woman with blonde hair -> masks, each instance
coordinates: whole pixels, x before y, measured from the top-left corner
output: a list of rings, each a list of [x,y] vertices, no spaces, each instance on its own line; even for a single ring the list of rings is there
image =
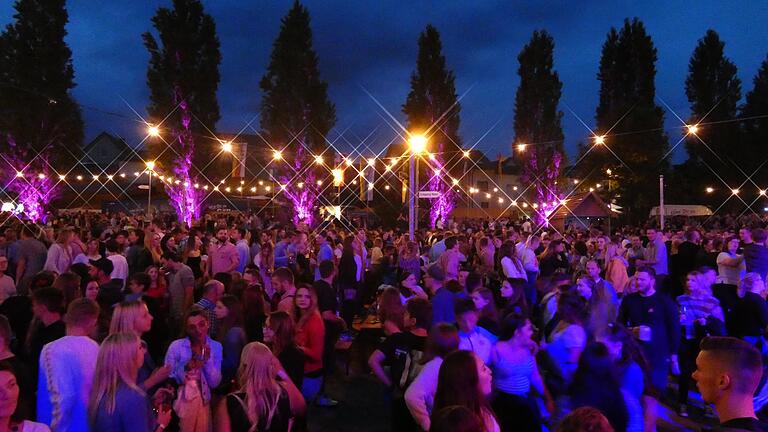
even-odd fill
[[[612,284],[617,294],[621,295],[624,291],[629,281],[629,278],[627,270],[629,264],[626,258],[627,249],[621,248],[616,243],[610,242],[606,248],[606,256],[605,279]]]
[[[109,335],[104,341],[99,349],[89,403],[89,418],[92,431],[111,431],[140,432],[161,431],[167,427],[171,417],[170,410],[160,410],[157,419],[153,418],[150,402],[145,393],[136,383],[136,376],[144,358],[144,349],[136,333],[123,332]]]
[[[114,309],[110,325],[109,334],[123,333],[124,332],[136,334],[140,338],[150,330],[153,318],[149,312],[147,306],[141,300],[135,301],[125,301],[117,305]],[[136,378],[137,383],[144,389],[152,389],[166,380],[169,376],[172,368],[168,365],[157,368],[155,363],[151,356],[145,341],[140,339],[143,348],[144,358]]]
[[[220,405],[218,410],[216,430],[224,432],[286,432],[290,430],[292,417],[303,414],[306,404],[299,390],[288,377],[285,371],[267,346],[258,342],[252,342],[244,347],[238,372],[238,390],[228,395],[225,402]]]
[[[71,243],[72,235],[72,230],[66,228],[59,231],[56,241],[52,244],[48,250],[47,259],[42,270],[55,272],[59,275],[68,271],[73,259]]]

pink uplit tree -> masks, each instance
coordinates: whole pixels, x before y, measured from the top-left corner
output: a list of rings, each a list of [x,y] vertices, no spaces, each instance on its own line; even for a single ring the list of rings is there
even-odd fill
[[[177,153],[172,163],[172,169],[177,182],[165,182],[165,188],[180,222],[192,227],[192,222],[200,216],[201,194],[199,190],[192,187],[194,182],[190,173],[193,168],[193,159],[195,148],[194,137],[190,127],[191,117],[187,101],[182,97],[181,90],[177,87],[175,93],[176,102],[179,107],[181,124],[179,128],[174,128],[172,132],[174,139],[173,147]]]
[[[522,178],[523,182],[533,184],[534,197],[534,202],[540,203],[534,214],[534,222],[540,225],[544,225],[548,224],[548,218],[558,205],[560,198],[557,192],[557,179],[560,174],[560,165],[562,161],[562,154],[558,151],[551,151],[551,157],[546,158],[542,158],[538,151],[534,150],[534,154],[526,158]]]
[[[315,186],[315,174],[307,158],[307,153],[301,143],[296,145],[297,150],[293,162],[293,172],[297,174],[292,179],[285,174],[281,177],[281,184],[285,185],[283,192],[288,199],[293,203],[294,209],[293,221],[295,225],[305,224],[310,227],[314,219],[313,207],[317,205],[318,192]]]
[[[35,157],[30,157],[29,151],[17,145],[15,139],[8,134],[7,139],[9,147],[9,152],[3,159],[6,169],[1,170],[6,174],[3,179],[7,191],[14,193],[18,204],[23,206],[22,215],[35,222],[44,221],[46,213],[45,209],[51,201],[57,197],[59,192],[55,182],[50,178],[51,171],[49,163],[49,152],[45,150]],[[31,162],[24,162],[31,159]]]
[[[445,169],[442,156],[437,156],[430,164],[433,171],[428,183],[430,191],[437,191],[439,194],[438,198],[431,200],[430,215],[430,224],[431,228],[435,228],[439,222],[443,225],[455,206],[455,198],[452,188],[446,183],[445,174]],[[441,155],[443,146],[439,145]]]

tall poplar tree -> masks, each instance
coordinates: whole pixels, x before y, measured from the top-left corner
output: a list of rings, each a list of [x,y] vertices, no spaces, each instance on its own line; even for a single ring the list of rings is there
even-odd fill
[[[427,150],[435,156],[424,164],[430,166],[427,170],[429,189],[440,193],[440,197],[432,201],[430,212],[430,220],[433,226],[440,220],[444,222],[454,206],[455,201],[450,182],[446,174],[456,173],[462,156],[461,141],[458,132],[460,121],[460,108],[455,89],[455,77],[452,71],[448,70],[439,33],[435,27],[429,24],[419,37],[416,69],[411,76],[411,89],[402,108],[406,115],[409,132],[425,134],[429,139]]]
[[[0,172],[13,177],[20,173],[14,180],[4,179],[7,189],[15,193],[19,202],[25,205],[26,214],[33,219],[42,218],[44,207],[55,197],[57,173],[66,173],[79,158],[83,137],[83,123],[79,107],[70,93],[75,86],[71,50],[64,41],[68,16],[64,0],[18,0],[15,4],[14,22],[8,25],[0,36],[0,153],[4,155],[0,163]]]
[[[616,189],[610,198],[622,203],[629,220],[641,220],[647,216],[647,210],[658,201],[658,175],[664,173],[668,166],[668,157],[664,158],[668,149],[667,136],[663,133],[664,112],[655,102],[655,83],[657,51],[642,22],[636,18],[631,21],[627,18],[620,30],[611,28],[603,46],[598,77],[600,84],[599,104],[596,110],[596,136],[606,135],[602,145],[590,139],[589,154],[581,163],[587,168],[583,175],[602,179],[606,170],[611,168]]]
[[[316,199],[320,191],[314,186],[316,176],[327,177],[328,171],[312,165],[314,155],[322,155],[326,161],[334,157],[328,151],[326,136],[336,123],[335,107],[327,95],[327,83],[321,79],[317,56],[313,48],[309,11],[297,0],[282,21],[281,29],[275,41],[267,70],[260,83],[263,94],[261,105],[261,129],[271,148],[287,150],[287,162],[293,166],[281,166],[281,182],[286,185],[285,193],[294,204],[295,222],[311,222]],[[296,187],[302,182],[302,188]]]
[[[516,93],[514,122],[515,144],[526,144],[525,150],[521,155],[523,162],[523,181],[534,185],[537,202],[550,203],[557,199],[556,184],[563,156],[563,143],[564,137],[561,124],[563,114],[558,108],[562,90],[562,83],[557,72],[553,68],[554,40],[545,30],[534,31],[531,39],[518,55],[520,83]],[[543,214],[538,220],[543,221]]]
[[[753,88],[745,95],[745,102],[740,111],[743,128],[743,154],[765,155],[768,148],[768,115],[768,57],[765,58],[753,80]],[[745,169],[749,175],[764,162],[763,158],[741,158],[745,165]],[[757,183],[763,185],[768,184],[768,166],[763,165],[758,175]]]
[[[177,213],[182,221],[189,223],[200,211],[199,194],[189,187],[203,171],[213,172],[217,164],[211,162],[212,156],[218,153],[220,144],[211,136],[220,117],[217,92],[220,79],[219,66],[221,61],[220,46],[213,17],[205,13],[199,0],[173,0],[173,9],[160,7],[151,21],[158,33],[160,43],[149,31],[143,34],[144,43],[150,54],[147,81],[150,91],[150,104],[147,109],[151,123],[160,127],[162,138],[150,140],[150,158],[159,158],[158,166],[166,171],[173,171],[180,184],[167,184],[165,188],[175,205]]]
[[[689,71],[685,84],[686,94],[690,103],[691,115],[688,124],[695,125],[701,123],[697,128],[695,135],[690,133],[686,140],[686,148],[691,162],[696,166],[702,161],[724,178],[736,173],[730,169],[731,163],[741,164],[740,159],[747,155],[740,151],[739,127],[736,121],[737,115],[737,105],[741,97],[741,82],[737,75],[737,68],[724,54],[725,44],[714,30],[708,30],[705,36],[699,40],[689,62]],[[697,171],[703,176],[699,180],[714,176],[709,169],[702,167]]]

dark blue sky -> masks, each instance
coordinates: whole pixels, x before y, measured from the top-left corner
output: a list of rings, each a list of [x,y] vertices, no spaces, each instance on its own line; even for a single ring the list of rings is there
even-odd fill
[[[610,26],[620,26],[625,17],[639,17],[645,24],[658,49],[657,95],[684,119],[689,109],[683,88],[690,54],[707,29],[714,28],[726,43],[726,53],[738,67],[744,93],[752,88],[752,78],[768,52],[768,1],[713,1],[413,1],[346,1],[318,0],[305,2],[311,13],[315,48],[319,56],[322,77],[329,83],[329,94],[337,108],[336,133],[346,130],[345,136],[351,143],[378,127],[372,147],[380,150],[395,135],[381,119],[381,111],[363,88],[376,97],[386,109],[402,121],[400,107],[409,91],[409,77],[415,65],[418,34],[431,22],[441,33],[447,62],[456,74],[457,93],[462,94],[461,133],[466,145],[472,144],[497,124],[478,146],[491,157],[511,153],[514,94],[518,83],[516,56],[535,29],[546,29],[555,37],[555,66],[564,84],[562,101],[567,150],[573,156],[577,142],[589,134],[569,108],[591,127],[598,96],[596,74],[602,45]],[[139,141],[141,129],[126,102],[143,115],[148,95],[145,79],[148,56],[139,35],[152,28],[150,20],[158,6],[170,6],[171,0],[137,0],[125,1],[69,0],[68,42],[73,51],[77,86],[73,94],[84,107],[88,141],[103,129],[124,136],[131,142]],[[282,18],[292,1],[204,0],[206,10],[216,20],[223,56],[219,96],[222,118],[217,127],[222,132],[236,132],[256,116],[261,95],[258,86]],[[12,21],[12,1],[0,1],[0,25]],[[667,128],[676,128],[680,123],[667,110]],[[680,131],[670,129],[670,139],[674,144]],[[676,161],[685,156],[678,150]]]

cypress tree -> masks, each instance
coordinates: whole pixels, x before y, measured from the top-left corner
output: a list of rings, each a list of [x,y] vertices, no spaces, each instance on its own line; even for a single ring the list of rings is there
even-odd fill
[[[64,41],[68,16],[64,0],[16,0],[14,22],[8,25],[0,36],[0,153],[5,154],[0,172],[15,175],[17,170],[24,170],[24,176],[8,184],[8,189],[17,193],[19,201],[36,214],[26,213],[35,220],[42,216],[42,209],[55,195],[56,184],[51,179],[57,172],[66,173],[79,158],[83,135],[83,123],[79,107],[70,94],[75,85],[70,47]]]
[[[179,183],[167,183],[165,188],[181,222],[190,225],[200,212],[200,192],[190,187],[201,173],[218,171],[222,163],[212,159],[219,151],[219,142],[212,138],[220,113],[216,94],[220,78],[218,67],[221,61],[220,46],[213,17],[205,13],[199,0],[173,0],[173,9],[159,8],[152,20],[162,46],[150,32],[143,33],[144,43],[150,54],[147,81],[150,91],[150,104],[147,109],[151,123],[160,127],[162,138],[149,140],[150,158],[159,158],[157,166],[168,174],[172,171]]]
[[[275,41],[267,70],[260,83],[263,94],[261,105],[261,127],[269,145],[277,149],[286,149],[293,161],[293,168],[281,166],[282,183],[287,185],[285,193],[293,201],[296,213],[295,221],[312,222],[311,210],[320,191],[314,186],[316,176],[328,177],[328,171],[318,167],[313,167],[312,160],[313,155],[323,155],[325,160],[333,159],[333,155],[328,153],[326,136],[336,123],[335,107],[327,95],[327,83],[321,80],[317,56],[313,48],[309,10],[296,0],[283,20],[280,31]],[[296,182],[304,182],[305,187],[297,188]]]
[[[440,198],[435,199],[431,206],[430,220],[433,225],[439,220],[444,221],[454,206],[455,198],[446,175],[457,171],[462,156],[461,141],[458,132],[460,121],[460,108],[455,89],[455,77],[452,71],[448,70],[445,57],[442,53],[442,45],[438,30],[429,24],[419,37],[416,69],[411,76],[411,89],[402,108],[407,117],[408,130],[412,133],[423,133],[429,137],[427,150],[435,155],[434,159],[421,164],[427,175],[430,190],[440,192]],[[433,170],[441,170],[439,175],[433,174]],[[403,146],[401,154],[405,154],[406,150]]]
[[[768,99],[768,57],[766,57],[753,80],[753,89],[746,94],[745,103],[742,107],[740,113],[742,120],[744,134],[743,139],[743,150],[744,154],[752,155],[752,158],[741,158],[747,164],[746,169],[749,175],[764,161],[765,157],[753,157],[757,155],[765,155],[768,142]],[[764,185],[768,183],[768,168],[764,165],[759,174],[758,184]]]
[[[220,117],[217,93],[220,80],[219,67],[221,60],[220,45],[213,18],[205,13],[199,0],[174,0],[172,9],[160,7],[152,19],[152,23],[158,34],[158,40],[150,31],[143,34],[144,45],[151,55],[147,72],[147,82],[150,92],[150,104],[147,108],[150,123],[160,126],[161,131],[171,131],[160,139],[149,139],[150,157],[162,156],[158,162],[160,166],[169,169],[191,154],[192,162],[191,167],[199,170],[207,166],[212,173],[215,164],[211,165],[212,156],[219,152],[219,143],[210,138],[216,130],[216,124]],[[189,135],[182,145],[178,141],[181,134]],[[178,109],[182,102],[186,103],[186,110]],[[176,151],[166,150],[166,145],[171,145]],[[186,116],[191,117],[189,122],[183,121]]]
[[[613,28],[609,31],[603,48],[598,77],[600,84],[599,104],[596,110],[596,135],[606,135],[604,145],[598,145],[591,139],[589,155],[580,163],[585,164],[584,177],[594,176],[598,179],[606,169],[611,169],[618,187],[612,197],[624,205],[626,216],[633,221],[646,218],[647,210],[657,202],[658,175],[665,172],[668,165],[667,158],[668,142],[663,130],[664,115],[662,110],[655,102],[655,82],[657,53],[652,40],[641,21],[636,18],[631,21],[627,18],[619,31]]]
[[[690,125],[702,124],[698,126],[695,134],[690,134],[686,139],[686,148],[690,159],[695,165],[702,161],[722,176],[726,176],[730,169],[724,169],[732,163],[740,164],[743,155],[739,148],[739,125],[734,121],[737,117],[737,105],[741,97],[741,83],[737,75],[737,68],[724,54],[725,44],[714,30],[708,30],[705,36],[699,40],[689,62],[689,71],[685,84],[686,94],[690,104],[691,112]],[[700,179],[711,178],[712,174],[708,168],[701,167],[698,171],[702,175]],[[727,155],[736,155],[735,160]]]
[[[561,123],[563,114],[558,108],[562,90],[562,85],[557,72],[553,70],[553,61],[554,41],[548,33],[543,31],[534,31],[531,39],[518,55],[520,83],[516,93],[514,122],[515,144],[528,144],[521,156],[523,163],[523,181],[533,183],[536,194],[536,201],[548,203],[555,199],[556,181],[559,174],[561,161],[563,156],[563,133]]]

